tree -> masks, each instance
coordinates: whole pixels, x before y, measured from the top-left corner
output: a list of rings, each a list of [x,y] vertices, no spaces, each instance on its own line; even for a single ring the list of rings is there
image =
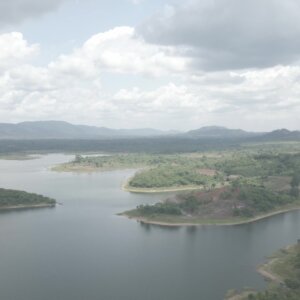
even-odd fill
[[[291,187],[299,187],[300,181],[300,177],[299,173],[294,173],[291,181]]]
[[[299,190],[300,178],[299,173],[294,173],[294,174],[291,181],[290,185],[291,185],[290,195],[294,197],[299,197]]]
[[[81,163],[83,159],[84,158],[80,155],[78,153],[75,157],[75,158],[74,162],[77,163]]]

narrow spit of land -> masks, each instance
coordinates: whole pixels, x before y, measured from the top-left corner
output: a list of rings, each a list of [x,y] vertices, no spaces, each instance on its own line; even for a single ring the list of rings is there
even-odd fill
[[[268,262],[258,267],[257,271],[269,282],[268,288],[265,291],[259,292],[252,290],[246,290],[240,293],[233,291],[228,292],[226,300],[296,300],[300,299],[300,245],[290,246],[277,252],[270,258]]]
[[[0,160],[17,160],[21,161],[26,160],[31,160],[36,159],[40,156],[35,154],[21,153],[8,153],[6,154],[0,154]]]

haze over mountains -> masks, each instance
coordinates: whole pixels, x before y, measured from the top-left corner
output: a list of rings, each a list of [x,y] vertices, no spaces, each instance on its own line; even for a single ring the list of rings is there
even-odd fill
[[[109,138],[132,137],[142,137],[172,134],[172,132],[166,132],[154,129],[147,128],[137,129],[113,129],[101,127],[82,125],[75,125],[62,121],[38,121],[34,122],[24,122],[16,124],[0,123],[0,139],[88,139]]]
[[[213,137],[218,138],[223,137],[221,138],[228,137],[242,137],[259,136],[264,134],[265,133],[254,132],[250,132],[239,129],[229,129],[225,127],[217,126],[207,126],[194,130],[188,131],[185,135],[196,138],[205,137]]]
[[[295,138],[300,139],[300,131],[291,131],[284,129],[276,130],[270,133],[250,132],[239,129],[229,129],[225,127],[215,126],[208,126],[182,133],[175,131],[166,131],[148,128],[134,129],[113,129],[101,127],[82,125],[74,125],[67,122],[59,121],[38,121],[34,122],[24,122],[16,124],[4,123],[0,123],[0,139],[107,139],[149,137],[160,137],[167,136],[191,138],[236,138],[261,137],[279,139]]]

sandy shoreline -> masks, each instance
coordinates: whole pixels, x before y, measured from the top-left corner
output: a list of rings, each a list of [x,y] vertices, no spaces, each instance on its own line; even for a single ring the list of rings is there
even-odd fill
[[[266,281],[274,283],[279,286],[284,286],[285,284],[283,279],[276,273],[271,270],[272,266],[282,259],[276,255],[274,256],[276,257],[270,258],[264,263],[260,265],[256,268],[256,270]],[[257,292],[259,291],[250,289],[240,292],[241,293],[236,293],[232,296],[231,296],[224,298],[227,300],[244,300],[249,299],[246,297],[250,294],[257,294]],[[292,248],[296,246],[292,245],[291,245],[281,250],[285,250],[288,251]]]
[[[137,166],[132,168],[126,167],[122,168],[120,167],[102,168],[98,168],[91,166],[85,166],[87,167],[80,166],[76,167],[69,165],[69,163],[61,164],[51,167],[50,170],[56,172],[84,173],[96,173],[123,170],[121,171],[127,170],[138,171],[146,168],[146,166]],[[170,187],[156,188],[137,188],[129,186],[129,183],[132,177],[130,177],[124,181],[121,186],[122,190],[127,192],[136,193],[143,193],[147,194],[164,193],[176,192],[185,191],[202,190],[205,188],[202,186],[191,186],[193,185],[185,186]]]
[[[0,211],[10,210],[27,209],[42,208],[46,208],[55,207],[56,206],[55,202],[54,204],[44,204],[28,205],[18,205],[12,206],[0,207]]]
[[[267,269],[268,267],[274,263],[276,263],[279,259],[280,258],[275,258],[273,259],[272,259],[268,262],[267,263],[262,265],[257,268],[257,272],[261,275],[268,281],[272,281],[277,283],[278,284],[282,284],[284,283],[281,279],[280,277],[268,270]]]
[[[122,190],[133,193],[143,193],[147,194],[164,193],[175,192],[186,191],[199,190],[203,190],[203,187],[199,186],[186,186],[170,188],[156,188],[158,189],[150,188],[137,188],[131,187],[128,185],[128,181],[130,180],[126,180],[125,183],[122,184]]]

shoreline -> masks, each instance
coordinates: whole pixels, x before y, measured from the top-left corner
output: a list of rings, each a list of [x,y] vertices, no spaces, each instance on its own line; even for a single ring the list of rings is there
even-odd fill
[[[55,207],[57,203],[52,203],[54,204],[42,204],[26,205],[18,205],[10,206],[0,207],[0,211],[13,210],[26,209],[43,208],[48,208]]]
[[[128,182],[131,180],[129,179],[122,184],[122,190],[127,192],[134,193],[143,193],[147,194],[164,193],[175,192],[186,191],[199,190],[203,190],[204,188],[205,187],[199,186],[186,186],[178,187],[180,186],[175,187],[151,188],[135,188],[128,185]]]
[[[124,212],[117,215],[122,216],[129,218],[131,220],[135,220],[141,223],[152,225],[155,225],[169,227],[181,227],[186,226],[184,227],[193,226],[234,226],[254,223],[258,221],[272,217],[278,215],[294,211],[300,210],[300,205],[296,206],[298,207],[294,207],[283,209],[266,214],[254,217],[254,218],[243,220],[238,221],[228,220],[222,219],[224,220],[212,220],[209,222],[202,219],[197,221],[197,219],[193,222],[171,222],[155,220],[147,219],[146,217],[136,216],[130,216],[128,213],[130,212]]]
[[[64,167],[64,164],[59,164],[57,165],[51,166],[49,169],[54,172],[64,173],[62,172],[71,173],[98,173],[116,171],[135,170],[139,170],[139,168],[137,167],[131,167],[133,168],[127,167],[114,167],[100,168],[88,166],[84,167],[70,167],[68,166]]]
[[[21,153],[19,154],[0,154],[0,160],[8,160],[23,161],[34,160],[39,158],[40,156],[37,154],[26,154]]]
[[[128,185],[129,182],[132,176],[124,181],[121,185],[121,189],[126,192],[135,193],[155,194],[156,193],[165,193],[185,191],[199,190],[203,190],[205,188],[202,186],[185,186],[154,188],[138,188],[132,187]],[[100,168],[92,167],[86,166],[88,167],[71,167],[67,165],[60,164],[55,166],[50,167],[50,171],[62,173],[64,172],[69,173],[97,173],[115,171],[119,171],[117,170],[123,171],[128,170],[137,171],[143,168],[143,166],[130,168],[128,167],[121,168],[123,167]]]
[[[280,252],[276,252],[273,257],[268,258],[266,262],[258,266],[257,269],[256,269],[259,274],[265,278],[265,280],[274,282],[278,284],[284,284],[284,282],[280,276],[271,270],[273,265],[280,261],[280,256],[278,253]],[[286,247],[279,250],[287,251],[288,252],[295,247],[297,247],[294,245],[290,245]]]
[[[272,264],[276,263],[279,259],[278,257],[274,257],[276,258],[272,258],[267,262],[257,267],[256,271],[267,281],[275,282],[277,284],[284,284],[283,280],[276,274],[272,272],[272,271],[267,268],[269,268],[273,265]]]
[[[187,185],[170,187],[152,188],[137,188],[129,186],[129,181],[130,181],[132,177],[130,177],[123,182],[122,186],[122,190],[127,192],[134,193],[148,194],[163,193],[179,192],[201,190],[201,191],[205,190],[205,186],[201,185]],[[225,185],[218,185],[214,188],[220,188],[225,186],[228,184],[223,184]]]
[[[272,266],[281,261],[282,257],[282,253],[280,256],[279,251],[285,251],[287,252],[283,255],[289,255],[289,253],[297,246],[295,245],[290,245],[286,247],[281,249],[276,253],[272,257],[268,258],[266,262],[256,267],[256,272],[262,276],[264,280],[277,286],[285,286],[284,278],[282,278],[279,274],[272,270]],[[259,291],[252,289],[248,289],[250,290],[246,290],[239,292],[234,293],[234,295],[224,298],[227,300],[245,300],[249,298],[245,298],[250,294],[257,294],[258,292]],[[268,290],[267,288],[266,291]]]

